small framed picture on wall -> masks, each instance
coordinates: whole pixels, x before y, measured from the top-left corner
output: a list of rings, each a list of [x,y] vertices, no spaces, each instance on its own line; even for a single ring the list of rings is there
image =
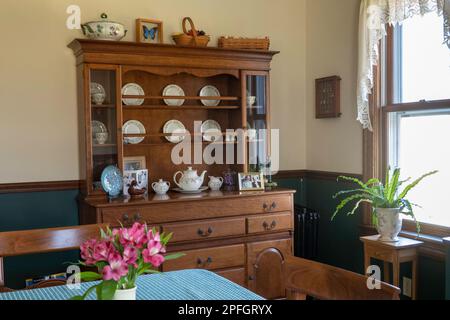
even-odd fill
[[[143,43],[163,43],[163,22],[158,20],[148,19],[144,19],[140,18],[136,20],[136,42]]]
[[[240,173],[238,174],[239,186],[239,190],[242,191],[263,191],[265,187],[264,184],[264,178],[263,173]]]

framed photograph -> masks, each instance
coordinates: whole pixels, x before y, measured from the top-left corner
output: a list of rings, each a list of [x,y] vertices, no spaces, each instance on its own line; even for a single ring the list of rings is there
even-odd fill
[[[163,43],[163,22],[158,20],[148,19],[144,19],[140,18],[136,20],[136,42],[141,43]]]
[[[133,170],[131,171],[124,171],[123,176],[123,192],[124,196],[129,196],[128,190],[131,185],[132,182],[135,181],[137,182],[137,187],[140,189],[144,189],[144,188],[148,189],[148,170]]]
[[[239,186],[239,190],[242,191],[263,191],[265,186],[264,185],[264,178],[263,173],[239,173],[238,176]]]
[[[146,169],[146,157],[144,156],[138,156],[136,157],[124,157],[124,167],[123,171],[131,171],[142,170]]]

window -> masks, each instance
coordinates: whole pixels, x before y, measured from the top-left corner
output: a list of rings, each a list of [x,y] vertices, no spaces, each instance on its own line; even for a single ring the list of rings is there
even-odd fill
[[[449,185],[450,177],[450,50],[442,42],[443,37],[442,18],[433,13],[422,17],[418,17],[407,20],[402,26],[398,26],[391,30],[389,38],[391,45],[387,45],[386,55],[391,55],[386,70],[385,101],[383,111],[387,123],[385,127],[387,159],[386,160],[391,167],[401,167],[403,179],[410,177],[416,178],[425,173],[434,170],[439,170],[438,174],[428,178],[408,195],[411,201],[423,207],[414,209],[419,222],[442,226],[450,227],[450,209],[446,204],[446,199],[450,199],[450,189]]]

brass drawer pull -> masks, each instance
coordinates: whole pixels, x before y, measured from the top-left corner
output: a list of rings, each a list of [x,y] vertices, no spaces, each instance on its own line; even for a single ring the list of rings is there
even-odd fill
[[[200,266],[204,267],[211,264],[213,261],[214,260],[210,257],[208,257],[206,261],[205,261],[200,258],[197,259],[197,264]]]
[[[123,214],[122,219],[122,220],[124,223],[128,223],[129,221],[129,215],[127,214]]]
[[[266,203],[263,204],[263,209],[268,212],[269,212],[276,209],[277,207],[277,206],[276,202],[273,202],[270,206]]]
[[[272,221],[272,223],[270,225],[265,221],[264,220],[263,227],[266,231],[270,231],[276,228],[277,224],[276,221]]]
[[[199,229],[197,233],[198,233],[199,236],[204,237],[208,237],[212,235],[213,231],[213,230],[210,226],[207,231],[208,232],[203,231],[205,230]]]
[[[140,214],[141,213],[136,213],[134,216],[134,222],[138,222],[141,221],[142,217]]]

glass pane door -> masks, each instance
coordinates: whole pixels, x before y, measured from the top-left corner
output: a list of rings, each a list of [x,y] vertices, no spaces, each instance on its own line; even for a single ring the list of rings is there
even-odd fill
[[[116,92],[116,70],[110,70],[90,69],[90,76],[91,117],[91,132],[92,160],[92,186],[94,191],[102,189],[100,180],[102,172],[108,165],[118,165],[117,125]]]
[[[268,110],[268,99],[267,94],[268,82],[268,78],[267,74],[246,74],[245,78],[246,84],[246,98],[245,102],[246,108],[246,121],[248,145],[248,171],[255,172],[265,171],[266,167],[270,161],[269,157]]]

